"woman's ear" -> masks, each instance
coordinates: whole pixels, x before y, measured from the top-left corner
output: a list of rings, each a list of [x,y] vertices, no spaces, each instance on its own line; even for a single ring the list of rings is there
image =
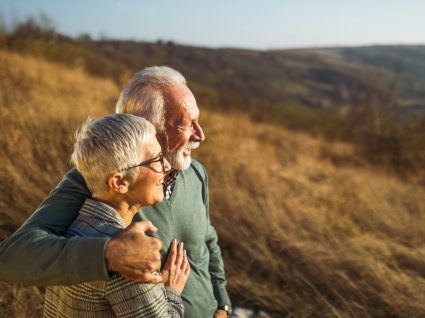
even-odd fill
[[[124,177],[123,173],[117,172],[108,176],[107,181],[108,187],[114,191],[118,193],[123,194],[128,192],[129,182]]]

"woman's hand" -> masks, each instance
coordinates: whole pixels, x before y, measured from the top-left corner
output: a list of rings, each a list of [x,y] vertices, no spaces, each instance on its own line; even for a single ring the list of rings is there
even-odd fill
[[[190,272],[190,266],[187,257],[186,252],[183,248],[183,242],[179,243],[177,247],[176,239],[171,242],[170,252],[165,265],[161,273],[164,285],[174,288],[180,295],[183,290]]]

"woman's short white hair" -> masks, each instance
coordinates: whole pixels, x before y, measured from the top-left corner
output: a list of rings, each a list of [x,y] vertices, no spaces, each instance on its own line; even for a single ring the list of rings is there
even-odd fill
[[[175,85],[186,85],[186,81],[182,74],[175,70],[167,66],[152,66],[144,69],[134,74],[133,77],[122,90],[116,105],[116,113],[123,113],[134,114],[145,118],[152,123],[162,135],[165,131],[165,112],[163,92],[163,87]]]
[[[95,119],[87,119],[77,132],[74,146],[74,150],[71,156],[71,161],[84,178],[90,191],[94,197],[99,197],[107,193],[108,187],[105,181],[110,174],[140,163],[145,160],[146,154],[146,146],[154,141],[156,132],[154,126],[145,119],[137,116],[126,114],[115,114]],[[138,174],[138,168],[124,170],[123,172],[130,182],[134,182]]]

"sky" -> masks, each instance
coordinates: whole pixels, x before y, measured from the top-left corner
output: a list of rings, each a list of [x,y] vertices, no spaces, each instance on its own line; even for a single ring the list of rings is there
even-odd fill
[[[57,31],[70,36],[77,36],[82,33],[88,33],[94,38],[128,39],[152,42],[159,40],[170,41],[181,44],[218,48],[225,47],[260,49],[276,49],[337,46],[354,46],[384,44],[425,44],[425,0],[262,0],[89,0],[0,0],[0,20],[7,24],[23,20],[29,16],[37,17],[43,12],[52,20]]]

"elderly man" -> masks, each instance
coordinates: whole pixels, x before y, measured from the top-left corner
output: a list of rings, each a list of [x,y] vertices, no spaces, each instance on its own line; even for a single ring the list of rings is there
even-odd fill
[[[207,176],[205,169],[199,162],[191,159],[191,151],[206,139],[198,121],[199,111],[194,96],[187,86],[184,76],[167,66],[147,68],[137,73],[122,91],[115,111],[144,117],[154,124],[164,155],[173,169],[164,182],[164,202],[140,209],[133,219],[133,224],[113,239],[97,238],[63,237],[85,199],[91,196],[81,175],[75,170],[70,171],[26,223],[13,235],[0,246],[0,279],[34,285],[65,285],[109,278],[111,271],[141,282],[154,282],[159,279],[151,273],[159,268],[161,246],[168,247],[173,239],[184,242],[191,269],[191,273],[182,295],[185,307],[185,317],[200,318],[213,317],[225,317],[229,314],[230,306],[220,249],[217,243],[217,235],[210,221]],[[155,228],[150,221],[158,228],[157,239],[145,235],[144,231],[155,232]]]

